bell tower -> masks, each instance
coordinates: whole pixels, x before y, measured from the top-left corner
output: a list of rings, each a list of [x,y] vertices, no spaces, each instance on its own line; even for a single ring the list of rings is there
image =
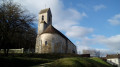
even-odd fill
[[[48,9],[44,9],[40,11],[39,16],[38,29],[38,34],[40,34],[50,25],[52,25],[52,16],[50,8],[46,8]]]

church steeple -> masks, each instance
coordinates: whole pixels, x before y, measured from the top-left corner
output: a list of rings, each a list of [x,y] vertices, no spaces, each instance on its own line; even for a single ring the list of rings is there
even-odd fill
[[[39,16],[38,31],[38,34],[40,34],[50,25],[52,25],[52,16],[50,8],[46,8],[48,9],[44,9],[40,11]]]

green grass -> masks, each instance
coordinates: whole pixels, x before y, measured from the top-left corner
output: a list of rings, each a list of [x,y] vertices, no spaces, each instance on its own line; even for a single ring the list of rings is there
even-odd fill
[[[9,54],[9,56],[5,57],[5,56],[1,54],[0,59],[0,67],[32,67],[30,66],[35,67],[39,67],[41,65],[47,65],[47,67],[114,67],[111,65],[99,58],[85,58],[78,56],[80,55],[70,54]]]
[[[49,66],[52,67],[113,67],[113,66],[104,61],[99,58],[85,58],[75,57],[77,58],[73,57],[75,58],[63,58],[55,61]]]

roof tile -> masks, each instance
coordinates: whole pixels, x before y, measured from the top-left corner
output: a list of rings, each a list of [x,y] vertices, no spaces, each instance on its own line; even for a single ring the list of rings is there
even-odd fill
[[[51,8],[47,8],[42,10],[41,10],[39,14],[45,13]]]

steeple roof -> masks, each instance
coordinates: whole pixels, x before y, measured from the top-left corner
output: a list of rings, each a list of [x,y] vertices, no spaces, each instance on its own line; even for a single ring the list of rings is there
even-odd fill
[[[47,8],[42,10],[41,10],[39,14],[45,13],[51,8]]]

